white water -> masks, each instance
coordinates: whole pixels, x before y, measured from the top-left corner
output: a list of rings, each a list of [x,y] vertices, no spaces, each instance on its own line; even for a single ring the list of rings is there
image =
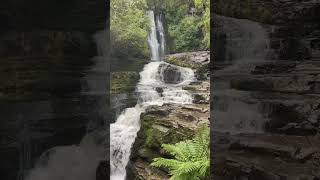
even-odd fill
[[[163,71],[160,70],[169,64],[162,62],[152,62],[144,66],[143,72],[140,72],[140,80],[136,88],[136,90],[139,95],[139,99],[138,104],[134,107],[125,109],[121,115],[117,119],[115,123],[110,125],[110,148],[111,176],[111,180],[124,180],[126,176],[126,172],[125,168],[129,160],[132,145],[140,128],[140,114],[145,111],[146,107],[153,105],[157,105],[161,106],[165,103],[190,104],[192,103],[192,97],[190,93],[182,89],[182,86],[186,85],[194,80],[194,74],[192,70],[187,68],[177,67],[181,73],[182,81],[178,84],[167,84],[162,81]],[[155,88],[162,88],[164,89],[161,97]]]
[[[256,22],[244,19],[239,19],[221,16],[216,16],[218,21],[222,24],[219,31],[223,31],[226,35],[227,39],[226,40],[226,56],[227,54],[226,60],[235,62],[236,61],[245,61],[245,62],[249,61],[251,62],[264,60],[267,56],[269,48],[269,40],[267,31],[262,27],[262,25]]]
[[[226,132],[234,134],[241,133],[263,133],[264,124],[267,120],[264,114],[261,113],[261,106],[259,102],[250,96],[250,93],[237,90],[230,89],[230,77],[235,79],[238,77],[244,76],[248,77],[256,65],[264,63],[267,57],[269,49],[269,40],[267,31],[259,23],[244,19],[238,19],[227,17],[217,16],[217,20],[220,25],[220,29],[226,36],[226,42],[225,46],[226,50],[226,61],[232,62],[233,64],[221,70],[214,72],[213,79],[218,79],[222,82],[214,82],[215,89],[214,100],[213,99],[214,109],[213,113],[214,121],[214,131]]]
[[[162,14],[160,14],[156,17],[157,23],[156,23],[157,25],[157,29],[159,33],[160,45],[160,58],[163,58],[165,54],[165,39],[164,28],[163,23]]]
[[[106,138],[106,133],[100,132],[95,132],[85,136],[81,141],[80,145],[76,145],[55,147],[42,154],[37,163],[35,167],[28,175],[25,179],[28,180],[95,180],[96,176],[96,169],[100,161],[104,159],[106,155],[105,148],[105,144],[96,142],[100,142]]]
[[[214,112],[213,110],[214,118],[214,130],[221,132],[227,132],[232,134],[245,133],[263,133],[263,127],[266,120],[263,114],[259,112],[261,107],[259,103],[251,98],[250,95],[246,92],[236,90],[225,89],[221,90],[215,90],[214,107]]]
[[[159,52],[160,45],[157,38],[157,27],[155,22],[154,13],[153,11],[148,11],[147,14],[149,18],[150,22],[150,32],[148,38],[148,42],[151,53],[151,60],[158,61],[160,60],[160,50]]]
[[[79,145],[60,146],[49,149],[47,152],[44,152],[36,163],[34,168],[30,170],[28,174],[25,176],[25,180],[96,180],[96,170],[100,162],[107,159],[107,153],[105,147],[107,146],[105,140],[108,134],[105,130],[94,130],[83,137]],[[106,67],[103,65],[106,64],[108,53],[108,46],[107,37],[109,33],[105,30],[96,33],[94,37],[98,48],[98,57],[96,57],[92,60],[99,60],[89,71],[97,72],[99,71],[106,72]],[[99,91],[105,90],[104,86],[96,88],[97,84],[88,82],[88,87],[84,87],[85,91],[80,93],[87,94],[91,93],[96,94],[104,93]],[[92,119],[87,126],[87,130],[92,130],[92,124],[97,124]],[[89,77],[84,77],[85,81]],[[97,63],[102,61],[103,63]]]

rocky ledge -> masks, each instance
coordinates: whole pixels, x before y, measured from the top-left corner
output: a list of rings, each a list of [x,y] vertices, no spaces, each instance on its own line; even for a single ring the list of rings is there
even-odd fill
[[[194,70],[198,80],[203,80],[208,79],[210,60],[210,51],[202,51],[198,52],[188,52],[173,54],[168,55],[165,57],[165,61],[171,64],[177,65],[178,66],[190,68]]]
[[[135,142],[132,148],[132,152],[130,162],[127,168],[128,177],[134,177],[134,179],[148,180],[153,179],[160,180],[169,179],[166,171],[162,169],[157,169],[149,166],[153,158],[167,156],[167,154],[161,150],[161,144],[165,143],[168,144],[173,144],[186,139],[191,139],[197,128],[202,124],[209,124],[209,109],[208,104],[179,105],[173,104],[166,104],[162,106],[151,106],[147,108],[146,112],[141,115],[141,127]]]
[[[250,179],[277,180],[279,179],[288,180],[314,180],[320,178],[320,172],[319,168],[320,162],[320,154],[319,137],[295,136],[291,136],[271,134],[242,134],[234,136],[230,135],[214,133],[212,136],[214,146],[212,146],[214,156],[212,156],[214,178],[218,180],[223,179],[243,179],[241,178]]]

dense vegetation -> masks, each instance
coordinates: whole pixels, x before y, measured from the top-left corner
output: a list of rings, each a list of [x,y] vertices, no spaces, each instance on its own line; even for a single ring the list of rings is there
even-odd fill
[[[209,128],[206,126],[202,126],[204,127],[199,128],[198,132],[192,140],[182,141],[173,145],[169,144],[163,144],[162,147],[163,149],[174,157],[174,159],[162,158],[163,157],[153,159],[153,163],[150,165],[157,167],[163,167],[169,169],[169,171],[171,176],[170,180],[193,180],[202,179],[209,176],[209,172],[210,162],[209,157],[210,159],[209,138]]]
[[[147,4],[145,0],[111,0],[110,7],[110,34],[111,46],[112,50],[111,52],[113,57],[116,56],[128,56],[128,55],[137,57],[142,56],[148,56],[149,52],[147,43],[146,38],[147,40],[149,25],[149,21],[145,14],[147,8]]]

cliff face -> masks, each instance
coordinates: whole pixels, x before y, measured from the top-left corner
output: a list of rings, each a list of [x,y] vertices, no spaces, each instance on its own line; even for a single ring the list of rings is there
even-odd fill
[[[1,157],[2,161],[0,169],[2,179],[15,179],[23,176],[24,171],[32,167],[35,159],[44,151],[54,146],[79,143],[86,131],[95,129],[105,124],[108,110],[108,72],[107,59],[97,52],[99,48],[95,38],[99,35],[99,39],[107,38],[107,32],[96,35],[97,31],[101,31],[107,26],[108,4],[103,1],[82,0],[60,1],[51,0],[47,1],[34,0],[30,1],[16,0],[12,1],[7,0],[1,2],[0,17],[2,24],[0,28],[0,108],[2,118],[1,123]],[[107,41],[99,42],[101,46],[105,47]]]

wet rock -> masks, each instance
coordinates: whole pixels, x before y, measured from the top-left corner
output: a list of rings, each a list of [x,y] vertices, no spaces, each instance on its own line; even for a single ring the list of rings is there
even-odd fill
[[[157,93],[161,96],[160,97],[164,96],[162,95],[163,91],[163,88],[159,87],[156,87],[156,89]]]
[[[216,143],[214,149],[218,150],[215,153],[216,160],[213,165],[214,165],[213,173],[218,176],[222,176],[231,178],[240,177],[247,179],[264,179],[269,180],[284,179],[288,180],[295,179],[310,179],[319,178],[319,171],[317,163],[320,160],[316,158],[320,150],[319,147],[319,139],[315,137],[289,136],[284,135],[250,134],[244,134],[231,137],[225,136],[223,137],[230,139],[229,147],[224,145],[226,144]],[[217,146],[218,146],[223,147],[219,151]]]
[[[147,108],[145,113],[141,114],[141,126],[134,144],[133,145],[129,164],[127,168],[128,173],[133,175],[133,177],[137,177],[148,180],[153,178],[158,179],[153,176],[158,176],[162,174],[168,174],[159,169],[148,169],[150,163],[153,158],[165,155],[161,148],[161,144],[173,144],[191,138],[194,134],[197,128],[203,123],[209,123],[208,119],[209,115],[209,111],[201,111],[208,105],[186,105],[166,104],[162,106],[151,106]],[[138,168],[143,165],[144,168]],[[144,167],[148,164],[148,168]],[[144,173],[144,177],[140,175]],[[150,173],[154,175],[150,176]]]
[[[96,172],[96,180],[104,180],[110,177],[110,165],[109,161],[101,161],[98,166]]]
[[[171,84],[177,84],[184,80],[182,79],[181,74],[181,73],[177,67],[170,65],[165,64],[161,64],[159,68],[159,73],[162,75],[161,80],[166,83]]]
[[[127,173],[127,180],[168,180],[169,178],[169,176],[164,172],[158,169],[151,167],[148,162],[147,164],[144,160],[139,159],[133,163],[130,167],[129,171]]]
[[[200,51],[198,52],[189,52],[181,53],[166,55],[165,60],[166,62],[174,64],[179,66],[192,68],[195,69],[202,66],[210,63],[210,51]]]
[[[193,94],[193,103],[198,104],[209,104],[209,100],[207,95],[203,94]]]

